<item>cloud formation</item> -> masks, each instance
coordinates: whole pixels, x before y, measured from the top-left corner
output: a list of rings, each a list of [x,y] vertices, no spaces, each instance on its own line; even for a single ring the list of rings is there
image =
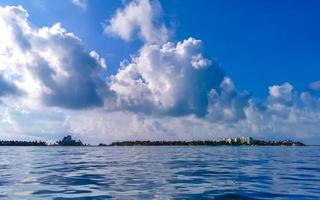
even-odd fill
[[[110,89],[116,93],[117,97],[117,108],[156,114],[175,115],[195,114],[198,116],[203,116],[207,113],[208,100],[208,96],[211,89],[218,88],[224,77],[224,73],[221,68],[208,59],[203,57],[201,53],[202,42],[193,38],[188,39],[175,44],[169,42],[162,45],[151,45],[147,44],[142,48],[137,56],[133,57],[131,61],[123,63],[117,74],[110,77]]]
[[[147,0],[135,0],[130,3],[126,5],[123,9],[118,9],[115,14],[111,19],[106,21],[106,25],[104,31],[106,34],[110,34],[119,37],[124,40],[130,41],[136,32],[145,42],[150,43],[159,43],[166,42],[168,38],[168,31],[164,24],[163,25],[160,19],[161,9],[160,3],[156,0],[151,1]]]
[[[268,99],[270,104],[284,105],[288,105],[289,106],[293,104],[293,95],[292,90],[293,92],[293,87],[289,82],[288,84],[287,82],[282,85],[278,85],[270,86],[269,89],[269,99]]]
[[[240,92],[236,91],[233,81],[229,77],[225,77],[221,83],[219,88],[211,90],[209,96],[208,112],[207,113],[206,118],[211,121],[230,122],[236,122],[241,120],[246,119],[245,110],[249,105],[249,101],[251,97],[248,91]]]
[[[102,104],[102,95],[104,88],[104,83],[99,77],[99,73],[106,68],[105,61],[94,51],[90,53],[86,51],[81,42],[81,40],[72,33],[68,32],[58,23],[50,27],[43,27],[39,29],[34,28],[29,24],[27,11],[20,6],[8,6],[6,7],[0,7],[0,30],[5,33],[0,39],[0,70],[11,84],[6,84],[7,90],[17,87],[18,89],[22,91],[34,102],[40,102],[50,106],[55,106],[73,109],[84,108],[92,106],[98,106]]]

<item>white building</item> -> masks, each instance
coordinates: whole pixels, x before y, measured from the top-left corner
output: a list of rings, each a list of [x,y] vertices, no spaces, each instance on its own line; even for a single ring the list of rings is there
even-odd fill
[[[253,140],[251,137],[248,137],[242,136],[238,138],[234,138],[234,142],[237,143],[244,144],[248,144],[248,145],[252,144]]]
[[[253,141],[254,140],[250,137],[246,137],[242,136],[240,138],[240,143],[242,144],[246,144],[250,145]]]
[[[232,139],[230,138],[226,138],[223,140],[227,143],[231,144],[232,143]]]

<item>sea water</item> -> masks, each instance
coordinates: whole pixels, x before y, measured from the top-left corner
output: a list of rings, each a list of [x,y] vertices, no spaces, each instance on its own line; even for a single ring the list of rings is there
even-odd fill
[[[0,147],[0,199],[28,199],[32,200],[43,199],[85,199],[219,199],[320,199],[320,147],[313,146],[301,147],[247,147],[243,146],[237,147],[180,147],[165,147]]]

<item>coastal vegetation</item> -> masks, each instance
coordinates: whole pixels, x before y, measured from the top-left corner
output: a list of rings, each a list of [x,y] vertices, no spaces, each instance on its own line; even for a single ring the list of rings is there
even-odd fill
[[[250,137],[246,137],[242,136],[242,137],[232,139],[230,138],[226,138],[222,140],[208,140],[200,141],[202,140],[194,141],[132,141],[114,142],[109,145],[101,144],[99,145],[102,146],[238,146],[242,145],[251,146],[305,146],[305,144],[301,142],[289,140],[281,140],[277,141],[267,140],[255,140]]]
[[[11,140],[7,141],[3,140],[0,140],[0,146],[84,146],[84,144],[79,140],[77,141],[71,138],[73,137],[69,135],[65,137],[64,136],[62,140],[56,141],[56,142],[52,144],[48,144],[47,142],[43,141],[25,141]]]
[[[149,141],[151,140],[143,141],[127,141],[113,142],[110,144],[104,144],[102,143],[98,146],[238,146],[242,145],[249,146],[305,146],[305,144],[301,142],[297,141],[289,140],[280,140],[276,141],[270,140],[258,140],[248,137],[241,136],[236,138],[225,138],[221,140],[206,140],[184,141]],[[52,144],[48,144],[47,142],[43,141],[25,141],[9,140],[11,141],[0,140],[0,146],[88,146],[85,144],[83,144],[81,140],[75,140],[69,135],[64,137],[60,140]]]
[[[68,135],[69,136],[63,137],[63,139],[56,142],[55,145],[58,146],[84,146],[84,144],[80,141],[82,140],[75,141],[77,140],[72,139],[72,136]]]
[[[47,146],[47,143],[43,141],[23,141],[11,140],[7,141],[3,140],[0,140],[0,146]]]

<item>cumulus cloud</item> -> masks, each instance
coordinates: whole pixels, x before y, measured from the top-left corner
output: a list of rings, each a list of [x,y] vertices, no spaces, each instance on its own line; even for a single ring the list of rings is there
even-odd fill
[[[175,116],[179,116],[193,114],[199,117],[203,117],[207,115],[211,118],[219,119],[238,120],[244,117],[243,110],[248,101],[249,94],[245,93],[239,93],[233,90],[233,84],[231,78],[226,78],[223,70],[215,63],[210,59],[203,56],[202,51],[202,44],[201,40],[190,38],[176,43],[168,42],[168,29],[159,21],[161,10],[161,6],[158,1],[140,0],[134,0],[122,9],[117,10],[115,15],[107,22],[109,23],[105,28],[105,33],[113,34],[125,40],[131,39],[136,31],[144,39],[145,43],[137,55],[133,56],[130,61],[123,61],[118,72],[109,78],[109,84],[110,90],[114,92],[115,96],[114,101],[107,100],[108,109],[124,110],[149,114]]]
[[[124,62],[118,73],[110,77],[110,88],[117,96],[117,107],[133,111],[138,111],[150,113],[173,115],[195,114],[198,116],[205,116],[208,104],[208,96],[211,89],[218,88],[224,77],[224,71],[218,66],[202,56],[201,52],[202,42],[193,38],[190,38],[176,44],[168,42],[162,45],[146,45],[142,48],[137,56],[132,58],[131,62]],[[198,61],[197,65],[194,64],[194,56],[205,61]]]
[[[115,14],[111,19],[106,21],[106,25],[104,31],[106,34],[110,34],[121,38],[127,41],[131,39],[136,32],[145,42],[152,43],[156,43],[163,42],[167,41],[168,37],[168,31],[166,27],[162,24],[159,18],[161,11],[161,6],[158,0],[148,1],[150,0],[135,0],[130,3],[126,5],[123,9],[118,9]]]
[[[193,56],[192,57],[191,65],[196,68],[199,68],[206,67],[212,64],[212,61],[206,58],[205,58],[200,54]]]
[[[269,102],[276,105],[292,105],[293,101],[293,95],[292,90],[293,92],[293,87],[291,84],[286,82],[285,84],[279,85],[270,86],[269,89]]]
[[[128,111],[129,115],[159,114],[148,116],[147,120],[138,117],[140,125],[153,120],[159,122],[152,124],[148,130],[140,129],[136,132],[151,132],[156,134],[162,131],[163,137],[169,137],[171,133],[177,137],[182,135],[173,130],[179,130],[187,134],[182,137],[187,138],[192,135],[198,138],[204,136],[219,137],[221,132],[226,136],[239,136],[239,134],[252,134],[258,137],[266,135],[277,138],[282,138],[292,133],[292,138],[315,137],[316,133],[314,128],[320,119],[318,113],[313,110],[306,111],[304,108],[317,105],[318,99],[305,93],[298,94],[290,83],[285,83],[281,85],[274,85],[269,87],[269,96],[265,99],[253,99],[248,91],[238,92],[231,78],[225,76],[224,72],[210,59],[204,57],[201,52],[201,41],[192,38],[176,43],[168,42],[168,29],[161,23],[155,23],[159,18],[159,12],[161,8],[158,1],[136,0],[127,4],[124,9],[119,9],[105,27],[105,32],[119,37],[128,41],[137,33],[146,42],[137,55],[133,56],[130,61],[124,60],[118,72],[109,78],[109,86],[116,96],[114,102],[107,104],[117,108],[117,112]],[[310,85],[311,90],[317,90],[317,82]],[[172,121],[175,121],[175,128],[170,129]],[[308,130],[309,137],[305,135],[303,130]],[[186,131],[180,126],[188,127]],[[189,128],[186,123],[193,124]],[[123,130],[119,132],[131,132]]]
[[[136,30],[144,39],[145,43],[137,55],[133,56],[130,61],[123,61],[118,72],[109,78],[109,84],[110,90],[114,92],[115,96],[114,101],[108,100],[109,109],[124,110],[149,114],[179,116],[193,114],[199,117],[203,117],[208,114],[211,118],[219,119],[238,120],[243,118],[243,109],[247,105],[249,96],[248,92],[240,93],[233,90],[233,84],[231,78],[226,78],[223,70],[215,63],[210,59],[203,56],[202,51],[202,44],[201,40],[190,38],[176,43],[168,42],[168,29],[161,23],[156,23],[161,12],[161,6],[158,1],[140,0],[135,0],[126,5],[125,8],[117,10],[116,14],[109,21],[109,25],[105,27],[105,32],[116,35],[125,40],[130,40]]]
[[[238,92],[235,90],[233,81],[229,77],[225,77],[220,86],[219,90],[215,89],[210,90],[209,99],[208,113],[206,117],[211,121],[229,122],[233,122],[241,120],[246,118],[245,109],[249,106],[249,102],[251,95],[246,91],[242,92]]]
[[[102,95],[104,88],[104,83],[99,77],[99,73],[106,68],[105,60],[98,55],[97,52],[87,52],[83,46],[80,39],[72,33],[68,32],[58,23],[50,27],[34,28],[29,24],[27,11],[20,6],[7,6],[5,7],[0,7],[0,30],[5,33],[0,39],[0,70],[10,83],[12,88],[16,87],[27,95],[31,103],[39,102],[51,106],[56,106],[74,109],[100,105],[102,104]]]

